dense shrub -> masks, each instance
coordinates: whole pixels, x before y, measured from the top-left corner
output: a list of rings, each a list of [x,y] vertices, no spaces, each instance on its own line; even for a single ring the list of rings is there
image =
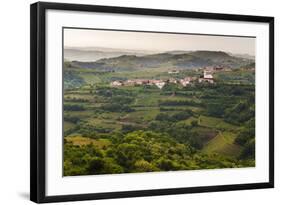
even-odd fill
[[[75,105],[68,104],[64,104],[64,110],[67,111],[82,111],[86,109],[81,105],[79,105],[73,104]]]

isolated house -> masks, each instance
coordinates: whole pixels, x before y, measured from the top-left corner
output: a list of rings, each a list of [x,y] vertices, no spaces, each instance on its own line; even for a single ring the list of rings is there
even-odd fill
[[[149,83],[147,84],[151,85],[155,85],[159,88],[162,89],[166,83],[165,81],[161,80],[149,80]]]
[[[159,81],[161,82],[156,82],[155,84],[158,88],[162,89],[165,85],[166,83],[163,81]]]
[[[204,79],[213,79],[213,76],[211,71],[205,70],[204,71]]]
[[[207,82],[208,83],[214,83],[214,81],[212,73],[210,70],[204,70],[203,78],[200,78],[198,79],[199,83]]]

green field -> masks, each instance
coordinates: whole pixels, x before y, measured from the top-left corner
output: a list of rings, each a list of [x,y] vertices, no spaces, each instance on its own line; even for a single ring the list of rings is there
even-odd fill
[[[101,139],[97,140],[84,137],[78,136],[69,136],[65,138],[67,142],[71,142],[74,145],[82,146],[87,145],[93,145],[99,148],[103,148],[109,146],[111,144],[109,140],[103,139]]]
[[[238,157],[241,151],[241,147],[238,145],[234,143],[235,137],[236,137],[235,134],[234,134],[230,132],[220,132],[218,135],[207,143],[202,150],[202,152],[207,154],[214,153],[214,152],[220,154],[229,156],[233,156]]]
[[[219,129],[227,130],[231,130],[235,132],[236,128],[237,130],[238,128],[237,126],[226,122],[221,118],[207,116],[203,116],[203,115],[199,117],[199,125],[206,127],[217,128],[215,129],[221,130]]]

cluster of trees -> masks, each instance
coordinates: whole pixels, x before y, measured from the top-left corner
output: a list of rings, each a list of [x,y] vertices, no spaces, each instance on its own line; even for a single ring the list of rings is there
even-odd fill
[[[191,128],[197,127],[199,123],[195,120],[193,120],[190,126],[184,123],[175,123],[171,121],[154,121],[150,123],[148,128],[147,129],[147,130],[151,130],[158,133],[166,133],[171,137],[180,143],[187,144],[191,147],[197,150],[199,150],[202,148],[205,141],[204,137],[201,133]]]
[[[80,120],[80,118],[76,116],[73,116],[65,114],[64,117],[64,121],[69,121],[67,122],[75,123],[75,124],[79,122]]]
[[[64,89],[69,89],[79,87],[85,84],[85,83],[84,79],[79,76],[75,71],[71,70],[64,69],[63,73],[64,77]]]
[[[175,122],[187,119],[191,117],[192,115],[193,117],[193,113],[192,111],[187,109],[188,110],[184,110],[171,115],[166,113],[164,113],[162,112],[155,117],[155,120],[162,121],[168,121]]]
[[[201,106],[201,103],[199,102],[197,102],[193,100],[171,100],[161,101],[160,99],[159,104],[159,106]]]
[[[217,76],[221,82],[238,82],[246,84],[254,84],[255,82],[255,72],[248,69],[254,68],[251,66],[255,66],[254,62],[253,64],[249,64],[245,66],[241,67],[244,71],[241,71],[240,69],[237,69],[231,74],[224,72],[218,73]],[[247,71],[244,70],[249,70]]]
[[[110,94],[113,96],[107,98],[106,101],[107,103],[101,106],[100,109],[105,111],[112,112],[133,112],[134,110],[130,105],[134,100],[134,98],[130,96],[122,95],[121,96],[122,91],[117,93],[113,88],[113,92],[115,92]],[[105,94],[108,95],[108,94],[109,93]],[[127,92],[123,93],[124,94]]]
[[[236,104],[232,107],[228,109],[225,110],[225,119],[226,121],[234,124],[241,125],[255,117],[255,105],[249,100],[247,101],[242,101]]]
[[[133,99],[135,98],[121,95],[116,95],[118,96],[114,96],[110,98],[110,102],[113,103],[124,104],[122,105],[126,104],[127,105],[133,102],[135,100]]]
[[[107,97],[111,97],[119,95],[122,96],[134,96],[135,94],[136,93],[132,92],[129,91],[116,88],[103,86],[100,86],[96,88],[96,93],[101,96]]]
[[[105,111],[114,112],[133,112],[134,110],[134,109],[127,105],[116,103],[107,103],[109,104],[102,105],[100,108]]]
[[[67,102],[80,102],[81,103],[88,102],[90,101],[84,98],[70,97],[68,96],[64,98],[64,101]]]
[[[101,148],[92,144],[80,146],[76,146],[69,142],[65,141],[64,150],[64,175],[80,175],[99,174],[135,172],[165,171],[178,170],[187,170],[202,169],[240,167],[241,163],[239,160],[229,157],[224,157],[216,154],[206,155],[198,153],[190,146],[186,144],[179,143],[167,134],[160,133],[149,131],[134,131],[124,135],[120,133],[113,133],[111,136],[111,145]]]
[[[250,118],[252,119],[246,122],[244,127],[241,128],[241,130],[236,139],[235,142],[243,147],[243,149],[240,155],[240,158],[243,159],[254,159],[255,157],[255,122],[254,118]]]
[[[210,116],[224,118],[228,122],[235,124],[240,124],[248,120],[252,117],[252,112],[255,108],[250,106],[254,106],[255,101],[254,90],[254,86],[247,86],[239,85],[241,86],[228,85],[224,85],[220,84],[215,86],[211,89],[207,88],[203,88],[202,92],[200,96],[201,101],[202,105],[206,110],[205,114]],[[241,120],[238,119],[240,114]],[[241,119],[243,118],[247,118],[247,120]],[[246,111],[249,110],[251,111]]]
[[[67,111],[81,111],[85,110],[85,107],[81,105],[75,104],[64,104],[64,110]]]
[[[109,133],[113,131],[113,128],[107,128],[100,126],[95,125],[95,126],[92,125],[86,122],[80,122],[72,129],[66,132],[65,135],[66,135],[72,132],[73,133],[79,133],[81,136],[91,138],[96,139],[103,135],[105,133]]]

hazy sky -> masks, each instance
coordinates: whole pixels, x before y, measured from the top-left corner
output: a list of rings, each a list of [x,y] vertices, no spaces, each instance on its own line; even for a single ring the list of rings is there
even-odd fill
[[[203,50],[222,51],[235,53],[255,55],[255,38],[243,37],[216,36],[200,35],[178,34],[153,33],[141,32],[114,31],[79,29],[64,29],[64,46],[71,47],[100,47],[121,49],[134,50],[162,51],[183,50],[189,51],[196,50]]]

